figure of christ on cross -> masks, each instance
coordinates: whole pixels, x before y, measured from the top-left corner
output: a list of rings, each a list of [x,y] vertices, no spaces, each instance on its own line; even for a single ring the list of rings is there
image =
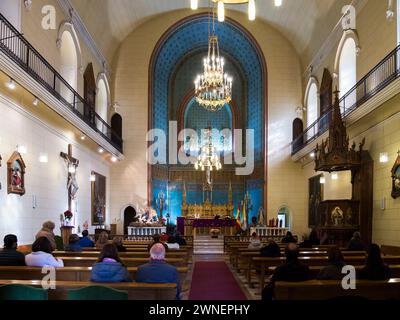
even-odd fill
[[[72,212],[73,212],[72,203],[75,198],[77,192],[79,188],[77,183],[76,176],[76,170],[79,164],[79,160],[72,157],[72,146],[70,143],[68,146],[68,153],[61,152],[60,155],[65,161],[67,166],[68,174],[67,186],[68,192],[68,210]]]

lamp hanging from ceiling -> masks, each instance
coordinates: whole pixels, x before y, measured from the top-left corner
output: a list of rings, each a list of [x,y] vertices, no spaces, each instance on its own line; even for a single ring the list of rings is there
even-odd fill
[[[225,73],[224,72],[224,66],[225,62],[222,56],[220,57],[218,38],[215,33],[214,12],[212,15],[212,33],[209,32],[208,51],[207,57],[203,60],[203,74],[198,75],[194,83],[195,85],[195,97],[197,102],[208,111],[219,111],[223,106],[231,101],[232,93],[232,78]]]

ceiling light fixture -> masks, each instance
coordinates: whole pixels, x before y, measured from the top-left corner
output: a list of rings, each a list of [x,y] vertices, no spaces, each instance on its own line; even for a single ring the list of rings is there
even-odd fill
[[[81,135],[80,139],[83,141],[87,138],[83,135]]]
[[[101,155],[102,154],[104,153],[104,149],[100,147],[99,146],[98,151]]]
[[[191,9],[193,10],[197,10],[198,8],[198,0],[191,0]]]
[[[220,22],[224,22],[225,18],[225,17],[224,1],[223,0],[219,0],[217,5],[218,13],[218,21]]]
[[[93,173],[91,173],[90,177],[90,181],[93,182],[97,181],[96,180],[96,175]]]
[[[111,159],[111,161],[115,163],[116,161],[117,163],[117,158],[114,156],[112,156]]]
[[[256,11],[255,0],[249,0],[248,11],[248,17],[250,21],[254,21],[256,17]]]
[[[334,172],[331,174],[331,179],[334,180],[338,180],[338,173]]]
[[[280,7],[282,4],[282,0],[275,0],[274,3],[275,1],[275,6],[278,7]]]
[[[326,180],[324,176],[321,176],[319,182],[320,180],[320,184],[325,184]]]
[[[6,86],[7,84],[7,86],[10,90],[14,90],[16,88],[16,84],[14,80],[12,79],[11,79],[7,82]]]
[[[32,103],[33,103],[34,106],[38,106],[39,102],[38,98],[35,98]]]

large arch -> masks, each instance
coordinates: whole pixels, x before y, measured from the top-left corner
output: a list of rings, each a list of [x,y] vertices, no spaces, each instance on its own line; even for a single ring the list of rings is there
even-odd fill
[[[225,22],[217,26],[217,34],[219,38],[220,47],[241,65],[248,85],[246,105],[247,117],[246,127],[255,129],[255,146],[256,160],[263,165],[261,200],[262,207],[266,202],[267,160],[267,132],[266,128],[267,118],[267,68],[265,59],[262,51],[254,37],[241,25],[228,17]],[[149,96],[148,129],[157,128],[168,132],[168,113],[165,109],[168,105],[168,85],[173,69],[182,57],[192,51],[206,49],[208,33],[208,16],[205,12],[184,18],[169,28],[158,41],[152,53],[149,69]],[[152,166],[148,165],[148,198],[149,206],[154,196],[152,190]]]

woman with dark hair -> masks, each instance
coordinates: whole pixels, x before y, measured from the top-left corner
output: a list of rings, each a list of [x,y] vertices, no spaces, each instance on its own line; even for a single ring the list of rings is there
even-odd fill
[[[76,252],[82,252],[82,247],[81,247],[79,242],[80,240],[79,236],[76,234],[71,234],[69,237],[69,244],[65,246],[65,251]]]
[[[25,261],[27,266],[33,266],[40,267],[47,266],[60,267],[64,266],[63,260],[55,258],[52,254],[53,249],[52,244],[47,237],[38,237],[32,245],[32,253],[25,256]]]
[[[99,257],[98,262],[93,265],[92,270],[91,277],[91,281],[98,282],[131,282],[132,278],[127,269],[120,259],[117,248],[114,244],[107,244],[103,246],[103,247]]]
[[[286,236],[282,238],[281,242],[284,243],[297,243],[297,241],[293,235],[290,231],[287,231]]]
[[[331,247],[328,251],[328,265],[322,269],[320,271],[317,277],[318,280],[340,280],[343,278],[344,274],[342,274],[342,268],[346,265],[344,261],[344,259],[342,253],[338,247]]]
[[[358,279],[375,280],[386,280],[391,277],[391,273],[388,265],[384,264],[381,255],[380,247],[376,244],[371,244],[368,250],[368,254],[365,267],[361,269],[358,273]]]
[[[126,252],[127,250],[125,246],[123,244],[123,238],[119,236],[115,236],[117,237],[114,237],[112,243],[117,247],[117,251],[120,252]]]

